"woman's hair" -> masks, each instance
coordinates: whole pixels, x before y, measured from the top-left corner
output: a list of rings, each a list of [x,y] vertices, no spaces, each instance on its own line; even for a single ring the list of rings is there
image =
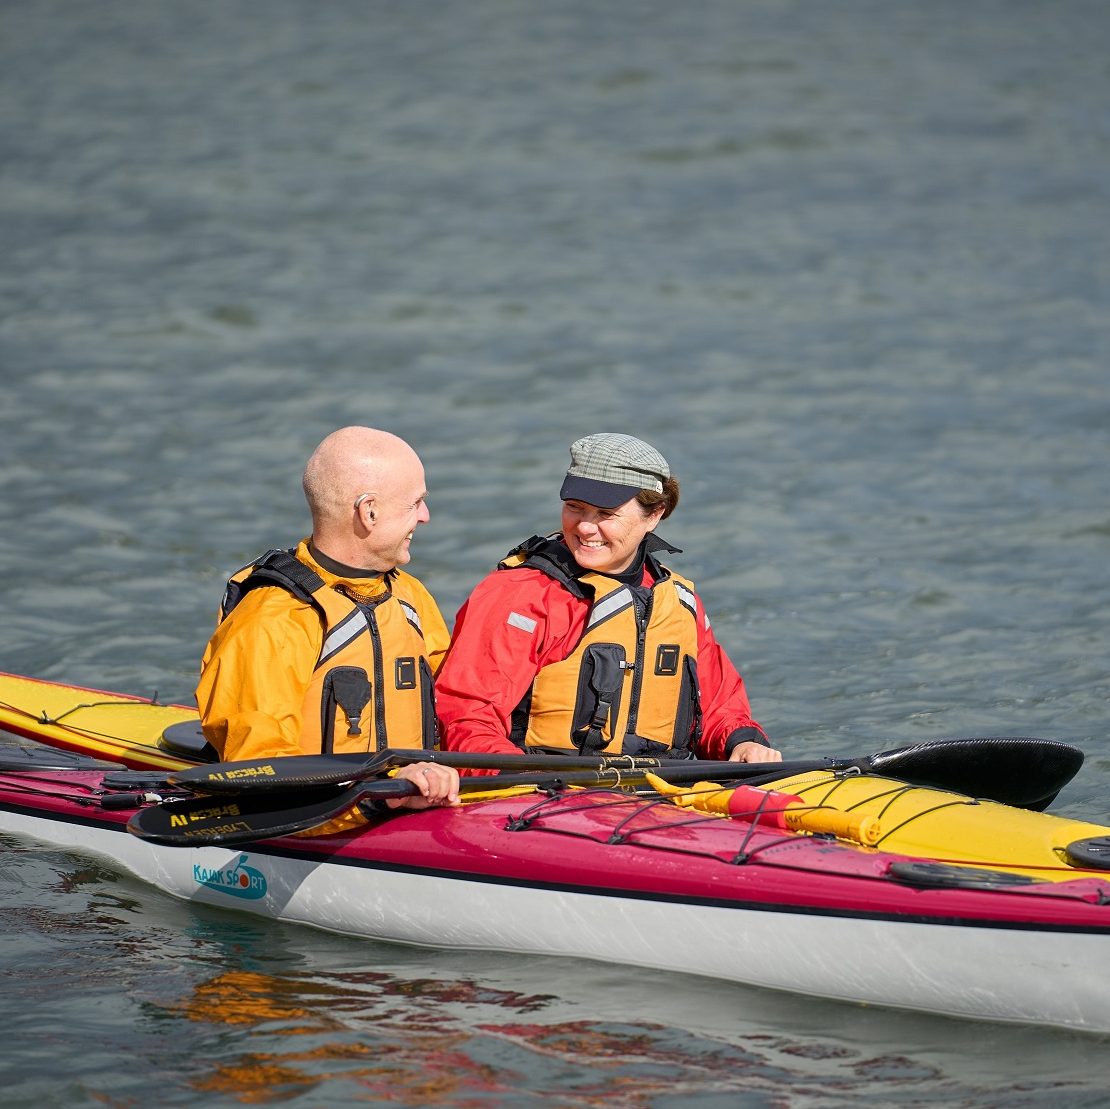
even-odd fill
[[[640,490],[635,499],[648,516],[661,504],[665,506],[661,519],[667,519],[678,505],[680,497],[680,487],[677,477],[671,476],[663,479],[663,490],[660,494],[651,490]]]

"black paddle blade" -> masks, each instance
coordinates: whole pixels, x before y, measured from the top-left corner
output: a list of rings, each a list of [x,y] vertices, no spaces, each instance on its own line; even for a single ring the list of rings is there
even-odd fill
[[[912,784],[956,792],[1042,812],[1082,766],[1084,755],[1080,749],[1061,741],[1027,737],[984,737],[937,740],[871,755],[867,762],[869,772],[898,779]]]
[[[325,823],[353,806],[366,794],[362,786],[356,786],[338,793],[334,791],[291,799],[288,794],[277,797],[244,795],[226,798],[197,797],[182,801],[168,802],[142,809],[135,813],[128,822],[128,831],[145,840],[171,846],[233,845],[288,834]]]
[[[336,787],[353,783],[391,765],[393,754],[387,751],[376,755],[326,755],[285,756],[193,767],[169,773],[167,780],[173,785],[207,794],[226,794],[279,792],[304,787]]]

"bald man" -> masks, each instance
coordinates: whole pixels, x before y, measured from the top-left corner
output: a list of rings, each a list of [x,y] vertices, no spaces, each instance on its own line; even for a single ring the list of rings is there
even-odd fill
[[[226,761],[289,755],[376,751],[385,747],[432,748],[437,738],[432,682],[450,642],[446,624],[430,592],[416,579],[399,568],[410,562],[410,545],[416,526],[429,522],[424,470],[417,453],[403,440],[387,432],[364,427],[345,427],[324,438],[306,463],[302,484],[312,521],[312,535],[290,550],[271,550],[232,576],[225,591],[218,625],[204,653],[196,695],[205,736]],[[448,767],[423,762],[405,767],[398,774],[418,784],[420,796],[387,803],[392,808],[458,803],[458,774]]]

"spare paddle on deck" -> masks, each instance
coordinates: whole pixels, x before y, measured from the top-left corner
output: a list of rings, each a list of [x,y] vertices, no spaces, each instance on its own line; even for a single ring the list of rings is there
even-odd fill
[[[361,801],[417,796],[419,788],[407,779],[385,778],[362,782],[341,791],[315,789],[292,794],[201,796],[140,809],[128,820],[128,830],[140,838],[170,846],[232,845],[285,835],[320,826],[348,811]],[[464,778],[460,783],[460,792],[491,792],[523,786],[560,792],[570,784],[616,785],[615,779],[602,783],[601,772],[578,771],[571,775],[535,774]],[[642,782],[643,774],[633,775]]]
[[[701,779],[725,775],[730,781],[745,777],[765,782],[818,770],[870,774],[1042,811],[1079,770],[1085,757],[1077,747],[1055,740],[1026,737],[943,738],[853,758],[821,758],[773,763],[733,763],[693,760],[668,760],[629,756],[587,757],[546,754],[494,755],[480,753],[388,749],[368,757],[349,755],[292,756],[208,765],[170,773],[169,780],[175,785],[210,794],[287,791],[292,788],[349,785],[386,772],[389,768],[414,762],[434,762],[460,769],[479,768],[521,772],[547,770],[565,772],[586,769],[639,770],[695,766]]]
[[[361,801],[413,796],[419,793],[418,787],[407,779],[387,778],[357,783],[341,791],[314,789],[295,794],[209,795],[168,802],[139,810],[129,819],[128,830],[143,839],[171,846],[233,845],[285,835],[317,827],[347,812]],[[604,768],[572,771],[565,774],[541,773],[464,778],[460,783],[460,793],[495,792],[520,786],[559,792],[572,785],[611,788],[636,785],[699,780],[704,765],[686,759],[678,765],[647,770]],[[791,810],[789,821],[779,826],[791,830],[834,835],[869,844],[872,820],[803,804],[803,810]],[[734,772],[749,769],[744,763],[724,764]],[[667,786],[668,793],[682,792],[679,787]]]

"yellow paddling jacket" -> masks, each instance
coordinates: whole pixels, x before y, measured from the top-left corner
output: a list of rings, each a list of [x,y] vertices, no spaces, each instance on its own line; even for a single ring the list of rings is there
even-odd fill
[[[696,600],[692,583],[659,564],[649,552],[647,558],[653,585],[634,588],[606,575],[582,570],[561,542],[535,537],[509,555],[498,568],[524,566],[540,570],[590,606],[582,635],[568,658],[541,666],[524,699],[513,714],[512,740],[525,750],[662,756],[692,758],[701,727],[697,663],[698,648]]]
[[[291,551],[272,550],[234,575],[227,584],[219,616],[223,622],[250,589],[277,585],[316,610],[323,624],[323,643],[303,700],[300,746],[304,753],[335,753],[373,751],[389,746],[409,748],[434,746],[437,736],[431,669],[418,609],[393,593],[387,574],[385,591],[369,600],[355,598],[330,585]]]

